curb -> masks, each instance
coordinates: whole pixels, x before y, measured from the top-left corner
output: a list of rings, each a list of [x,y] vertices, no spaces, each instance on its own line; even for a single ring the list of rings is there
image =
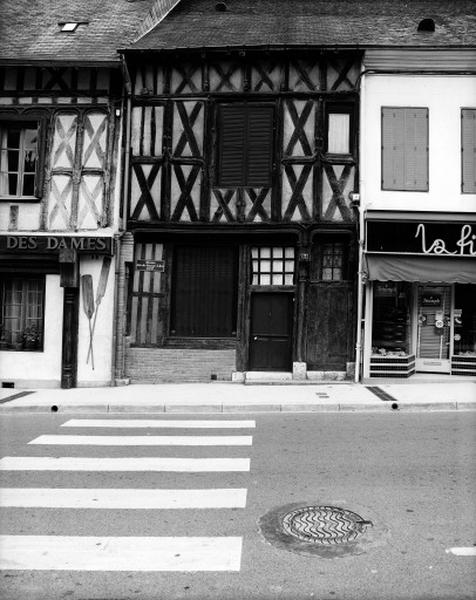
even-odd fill
[[[178,405],[111,405],[107,404],[103,405],[24,405],[10,406],[6,404],[0,405],[0,414],[37,412],[48,413],[126,413],[159,414],[196,413],[233,414],[258,412],[259,413],[288,413],[353,412],[395,412],[418,411],[426,412],[433,411],[469,411],[476,410],[476,402],[454,402],[409,403],[385,402],[378,404],[335,403],[331,404],[254,404],[232,405],[220,404],[188,405],[184,404]]]

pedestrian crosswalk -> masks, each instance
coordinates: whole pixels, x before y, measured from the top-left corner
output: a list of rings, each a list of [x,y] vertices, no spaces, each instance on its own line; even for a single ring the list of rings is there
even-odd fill
[[[78,428],[84,434],[62,435],[39,435],[25,446],[37,450],[25,456],[5,456],[0,459],[0,475],[9,472],[23,474],[21,480],[38,477],[43,472],[45,477],[55,477],[55,487],[0,487],[0,508],[5,509],[66,509],[73,512],[85,509],[100,510],[113,533],[116,523],[107,510],[160,510],[158,520],[170,510],[179,511],[210,509],[245,509],[247,499],[247,488],[219,485],[227,473],[241,473],[245,479],[250,470],[250,458],[241,455],[252,446],[252,435],[238,435],[242,429],[253,430],[256,425],[254,420],[186,419],[111,419],[70,419],[60,427]],[[84,531],[83,525],[78,535],[25,535],[0,532],[0,570],[144,571],[240,571],[243,538],[235,535],[195,535],[192,529],[188,535],[156,535],[97,535],[97,531]],[[103,474],[104,486],[81,487],[57,487],[58,477],[66,477],[78,473]],[[120,473],[149,473],[157,478],[157,485],[147,488],[118,486]],[[162,487],[161,476],[169,481],[173,474],[181,474],[181,488]],[[118,429],[122,435],[90,435],[95,428]],[[180,435],[154,435],[154,430],[181,429]],[[133,435],[132,429],[147,429],[150,435]],[[128,452],[129,456],[104,456],[105,452],[124,454]],[[220,430],[238,430],[235,434],[221,435]],[[197,478],[204,477],[204,487],[197,487]],[[192,479],[190,487],[183,487],[188,477]],[[208,456],[195,456],[200,449]],[[197,434],[197,429],[208,430],[202,435]],[[241,447],[240,456],[233,456]],[[217,435],[209,435],[215,429]],[[200,519],[194,514],[194,522]]]

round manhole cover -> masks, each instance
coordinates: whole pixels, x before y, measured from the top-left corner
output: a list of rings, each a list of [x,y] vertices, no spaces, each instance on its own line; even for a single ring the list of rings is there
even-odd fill
[[[284,532],[302,541],[325,545],[332,545],[353,542],[367,527],[372,526],[372,522],[364,519],[354,512],[333,506],[306,506],[291,511],[285,514],[282,520],[282,524]]]
[[[334,558],[362,554],[371,548],[385,543],[388,534],[388,530],[377,515],[370,513],[368,508],[357,507],[358,513],[335,505],[331,502],[312,502],[294,503],[276,507],[263,515],[259,520],[259,528],[265,540],[275,546],[292,552],[315,555],[325,558]]]

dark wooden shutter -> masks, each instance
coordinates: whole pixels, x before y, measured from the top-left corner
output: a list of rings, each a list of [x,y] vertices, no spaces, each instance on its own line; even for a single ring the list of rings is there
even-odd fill
[[[463,193],[476,193],[476,109],[462,109],[461,119],[462,139],[462,189]]]
[[[222,187],[269,187],[271,183],[271,176],[273,152],[273,135],[274,107],[269,105],[240,104],[222,105],[218,107],[218,169],[217,186]]]
[[[382,189],[387,190],[416,191],[428,191],[428,108],[382,108]]]
[[[235,331],[235,321],[236,253],[233,248],[223,247],[209,247],[190,246],[176,248],[173,287],[171,330],[172,335],[181,336],[216,337],[228,337],[233,335]]]
[[[250,106],[248,110],[247,133],[247,145],[248,151],[246,173],[246,185],[250,187],[267,187],[271,186],[271,178],[273,151],[273,107],[269,106],[259,106],[261,107]]]

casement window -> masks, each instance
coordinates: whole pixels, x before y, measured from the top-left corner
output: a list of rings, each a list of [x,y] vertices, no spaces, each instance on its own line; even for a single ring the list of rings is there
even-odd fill
[[[327,152],[330,154],[341,154],[348,155],[352,153],[352,148],[353,116],[353,111],[352,106],[346,105],[329,104],[326,108],[327,140]]]
[[[236,335],[237,262],[236,248],[224,246],[211,247],[199,246],[179,246],[175,248],[173,274],[171,306],[171,323],[170,332],[171,336],[196,337],[230,337]]]
[[[476,193],[476,109],[464,108],[461,112],[461,133],[462,155],[462,193]]]
[[[293,285],[294,281],[295,263],[295,251],[294,247],[253,247],[251,250],[251,269],[252,277],[251,284],[259,286],[274,285]]]
[[[329,242],[320,245],[320,260],[319,279],[326,281],[340,281],[345,279],[345,263],[344,259],[345,255],[345,248],[343,243],[339,242]]]
[[[17,277],[4,276],[0,289],[0,350],[42,350],[43,344],[44,302],[45,278],[40,276],[31,277],[27,276]]]
[[[272,183],[273,151],[274,135],[274,106],[270,104],[243,103],[217,105],[217,157],[216,186],[225,188],[236,187],[270,187]]]
[[[0,197],[31,198],[39,197],[41,188],[40,183],[39,138],[40,130],[38,121],[2,121],[0,123]]]
[[[428,174],[428,146],[429,142],[428,123],[428,108],[382,107],[382,189],[398,191],[428,191],[429,187]]]

